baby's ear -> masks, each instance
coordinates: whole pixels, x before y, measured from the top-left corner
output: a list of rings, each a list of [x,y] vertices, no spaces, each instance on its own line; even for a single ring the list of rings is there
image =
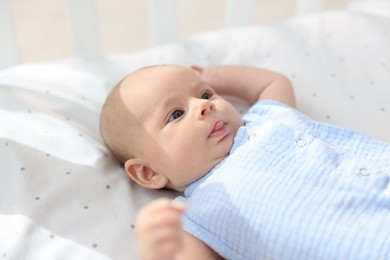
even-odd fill
[[[133,158],[126,161],[124,166],[127,173],[131,179],[140,185],[145,188],[152,189],[159,189],[163,188],[167,185],[168,179],[163,175],[159,173],[154,171],[150,166],[144,163],[141,159],[137,158]]]

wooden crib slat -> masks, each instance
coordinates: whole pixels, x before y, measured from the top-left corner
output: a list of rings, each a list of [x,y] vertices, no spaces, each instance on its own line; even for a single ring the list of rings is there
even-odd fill
[[[98,58],[100,55],[100,50],[99,43],[100,41],[98,33],[98,28],[96,8],[96,4],[95,0],[67,0],[68,4],[69,12],[70,23],[73,41],[74,54],[78,57],[88,60],[92,60]]]
[[[225,22],[226,26],[237,26],[246,25],[251,23],[252,16],[253,0],[227,0],[226,3],[225,18]]]
[[[9,5],[9,0],[0,0],[0,69],[20,63],[19,62],[19,53],[18,46],[16,40],[15,33],[12,21]]]
[[[176,27],[177,21],[176,4],[176,0],[149,0],[148,3],[149,3],[150,21],[150,41],[152,45],[156,45],[168,42],[176,39],[177,35],[177,31]]]

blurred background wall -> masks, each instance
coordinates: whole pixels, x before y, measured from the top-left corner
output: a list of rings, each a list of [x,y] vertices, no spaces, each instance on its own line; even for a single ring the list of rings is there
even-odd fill
[[[71,44],[67,5],[66,0],[10,0],[11,13],[15,24],[16,36],[20,44],[22,62],[32,62],[65,58],[71,55]],[[132,52],[150,47],[149,40],[148,0],[96,0],[96,11],[98,15],[101,41],[101,48],[103,53],[115,53]],[[204,31],[218,30],[224,27],[224,16],[225,0],[177,0],[178,26],[177,30],[180,38]],[[261,24],[274,22],[292,17],[295,11],[296,0],[253,0],[255,5],[252,18],[254,23]],[[330,10],[344,8],[348,0],[327,0],[323,9]]]

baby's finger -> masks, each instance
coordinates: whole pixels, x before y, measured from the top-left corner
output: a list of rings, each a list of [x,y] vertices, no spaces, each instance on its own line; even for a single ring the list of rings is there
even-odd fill
[[[174,255],[182,248],[183,242],[181,237],[182,233],[182,230],[170,229],[162,229],[158,230],[153,230],[153,232],[142,235],[138,237],[140,242],[139,245],[140,251],[145,253],[142,255],[148,255],[154,257],[144,258],[147,259],[174,259]]]
[[[198,74],[202,74],[203,70],[204,70],[203,67],[202,67],[198,65],[190,65],[190,68],[198,73]]]
[[[152,232],[138,234],[138,239],[143,242],[140,245],[141,247],[149,250],[151,249],[161,257],[159,254],[163,253],[167,253],[177,251],[182,247],[183,243],[183,236],[182,238],[183,231],[179,228],[171,228],[163,227],[165,228],[160,228],[152,230]],[[158,259],[163,259],[162,257]]]
[[[144,214],[151,214],[159,212],[160,210],[169,209],[176,209],[180,211],[182,211],[184,206],[183,207],[183,203],[170,200],[168,199],[162,198],[153,201],[146,206],[141,210],[139,214],[143,213]]]
[[[162,257],[161,259],[174,259],[174,257],[182,248],[182,243],[177,243],[174,241],[166,241],[160,245],[160,250],[159,250]]]
[[[172,201],[171,204],[172,207],[178,211],[182,213],[186,211],[187,209],[187,205],[185,203],[176,201]]]
[[[136,220],[136,225],[138,230],[146,231],[150,229],[157,228],[161,226],[167,225],[168,226],[172,225],[181,226],[181,218],[183,213],[186,209],[186,205],[182,203],[169,201],[170,202],[162,201],[154,203],[148,208],[146,208],[139,213]]]
[[[136,226],[137,224],[137,230],[141,231],[145,230],[146,231],[151,229],[155,229],[163,226],[176,227],[181,227],[182,223],[182,213],[175,210],[164,210],[156,214],[149,216],[145,216],[145,218],[141,219],[137,219]]]
[[[155,244],[155,246],[164,243],[168,241],[173,241],[177,243],[181,244],[182,240],[182,234],[183,230],[179,227],[170,227],[167,226],[155,229],[154,229],[152,234],[148,237],[153,239],[153,241],[149,241]]]
[[[161,198],[154,200],[146,205],[142,210],[147,211],[152,211],[157,210],[170,206],[172,200],[165,198]]]
[[[138,212],[137,217],[137,219],[141,220],[143,219],[147,219],[150,217],[152,217],[164,210],[168,210],[172,207],[171,205],[172,201],[167,199],[157,199],[148,204]]]

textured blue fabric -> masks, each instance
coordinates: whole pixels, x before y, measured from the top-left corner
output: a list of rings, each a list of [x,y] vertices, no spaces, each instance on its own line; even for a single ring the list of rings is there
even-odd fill
[[[315,259],[354,259],[390,259],[390,144],[385,143],[350,130],[313,121],[304,115],[279,103],[269,101],[256,103],[244,117],[245,125],[238,130],[230,155],[205,176],[189,186],[178,200],[186,202],[189,207],[183,219],[185,230],[206,243],[214,250],[227,259],[286,259],[290,260]]]

